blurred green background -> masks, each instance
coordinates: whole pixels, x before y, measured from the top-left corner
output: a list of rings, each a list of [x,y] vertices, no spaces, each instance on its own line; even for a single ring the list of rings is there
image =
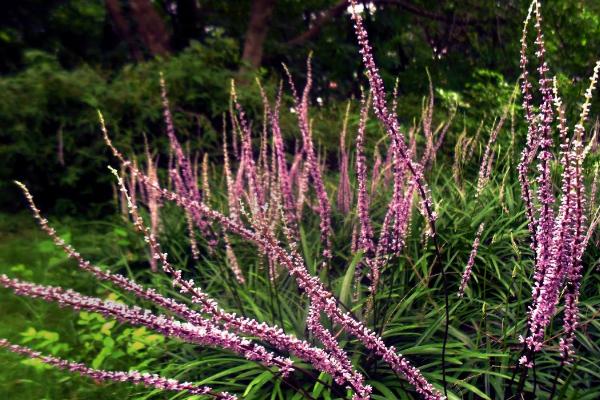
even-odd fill
[[[11,181],[16,178],[27,183],[46,208],[59,212],[105,214],[113,192],[104,167],[110,159],[100,139],[96,110],[104,112],[117,144],[128,151],[140,151],[145,133],[156,151],[166,152],[158,86],[158,71],[165,72],[180,139],[218,158],[222,113],[227,110],[230,77],[248,86],[241,91],[246,108],[258,111],[260,102],[252,77],[259,74],[272,96],[283,73],[281,63],[287,64],[299,84],[303,81],[306,57],[312,50],[315,85],[312,93],[315,134],[322,144],[337,142],[337,124],[345,107],[338,102],[359,94],[363,74],[346,2],[329,0],[240,0],[218,1],[188,0],[166,1],[136,0],[21,0],[3,8],[0,23],[0,210],[11,211],[23,209]],[[454,125],[458,131],[478,124],[484,115],[493,116],[507,98],[518,75],[518,47],[527,0],[466,0],[402,0],[363,2],[367,27],[374,46],[375,55],[388,87],[399,78],[400,115],[407,123],[419,113],[422,97],[427,94],[427,69],[435,86],[437,100],[459,105],[459,119]],[[586,80],[600,47],[600,3],[593,0],[550,0],[543,3],[549,61],[558,77],[577,83]],[[578,99],[580,84],[564,97]],[[297,132],[285,130],[292,143]],[[331,163],[335,163],[335,152],[332,148]]]

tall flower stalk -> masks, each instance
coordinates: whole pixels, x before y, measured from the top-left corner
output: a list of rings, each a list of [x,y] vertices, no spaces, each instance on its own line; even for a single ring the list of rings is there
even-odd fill
[[[587,244],[590,230],[595,228],[595,223],[589,223],[586,214],[587,195],[583,175],[583,163],[587,153],[584,146],[585,126],[588,117],[591,97],[597,82],[600,69],[600,62],[596,64],[584,97],[584,101],[578,122],[571,134],[565,114],[565,110],[559,95],[556,80],[548,77],[549,69],[545,60],[545,46],[541,27],[542,21],[540,2],[534,0],[531,4],[524,26],[521,53],[523,107],[528,128],[527,140],[518,169],[530,232],[532,249],[536,252],[533,276],[532,299],[528,314],[527,333],[521,338],[524,346],[519,359],[522,370],[517,394],[521,392],[529,369],[535,367],[535,355],[548,345],[545,336],[546,331],[557,312],[560,299],[564,297],[564,332],[559,338],[561,368],[557,372],[557,379],[563,364],[570,361],[574,353],[573,342],[579,314],[577,306],[581,282],[582,257]],[[533,103],[533,85],[529,82],[527,50],[527,37],[528,25],[533,18],[536,34],[536,57],[539,61],[538,72],[538,84],[541,102],[536,113]],[[560,143],[558,162],[562,168],[560,190],[555,194],[551,175],[552,149],[553,145],[552,132],[555,115]],[[533,198],[533,186],[529,177],[529,166],[537,156],[537,174],[534,181],[537,186],[537,202]]]

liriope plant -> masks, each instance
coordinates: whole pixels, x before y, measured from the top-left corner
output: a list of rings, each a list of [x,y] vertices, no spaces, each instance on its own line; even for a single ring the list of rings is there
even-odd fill
[[[167,297],[128,278],[95,266],[61,238],[41,213],[24,184],[18,182],[40,227],[86,272],[154,305],[161,312],[83,295],[72,290],[26,282],[0,275],[0,285],[19,295],[51,301],[72,309],[95,312],[130,324],[142,326],[179,341],[221,349],[257,363],[294,387],[294,374],[310,380],[319,379],[298,365],[304,363],[329,376],[355,400],[371,398],[373,390],[355,357],[381,361],[423,399],[447,398],[446,343],[450,321],[449,279],[442,261],[443,244],[439,235],[437,208],[425,178],[450,127],[449,121],[433,129],[433,89],[424,107],[421,123],[404,136],[396,111],[396,90],[390,104],[355,0],[351,0],[351,15],[370,87],[362,95],[354,150],[356,193],[350,193],[349,155],[345,147],[346,121],[342,130],[339,211],[347,213],[356,198],[352,252],[359,255],[353,274],[355,297],[368,297],[359,313],[335,297],[326,278],[334,262],[335,228],[323,163],[314,142],[309,103],[312,82],[310,56],[307,65],[307,83],[300,94],[286,68],[301,138],[294,154],[288,158],[279,119],[282,100],[281,86],[272,105],[259,82],[264,108],[263,128],[258,149],[254,146],[252,126],[232,84],[228,132],[223,133],[223,171],[227,204],[216,204],[209,182],[209,160],[191,157],[177,139],[163,77],[161,83],[164,116],[171,154],[166,185],[158,179],[155,162],[148,149],[145,170],[113,145],[102,114],[98,114],[104,140],[120,164],[122,174],[112,167],[125,211],[147,244],[152,271],[162,270],[188,302]],[[583,162],[590,149],[584,142],[591,97],[597,81],[600,63],[595,68],[578,123],[570,134],[562,103],[546,63],[539,1],[532,1],[524,27],[521,54],[523,107],[529,132],[517,170],[534,254],[533,288],[527,328],[507,396],[520,396],[529,370],[535,367],[535,355],[547,346],[544,335],[557,309],[558,300],[565,298],[564,331],[559,340],[561,367],[571,360],[578,321],[578,303],[583,253],[597,224],[598,216],[588,216]],[[240,285],[246,284],[245,266],[238,262],[231,238],[253,245],[268,264],[269,277],[276,288],[279,275],[292,277],[307,303],[306,338],[295,337],[279,326],[229,312],[173,263],[161,245],[159,208],[171,202],[184,212],[193,258],[199,258],[198,235],[212,247],[223,245],[229,267]],[[428,378],[370,325],[384,267],[404,252],[407,238],[417,214],[422,214],[423,241],[431,241],[434,250],[429,275],[441,275],[444,300],[444,339],[441,352],[441,386]],[[94,379],[130,382],[161,389],[234,400],[237,395],[136,371],[103,371],[51,356],[0,339],[0,347]],[[302,250],[303,221],[309,212],[317,215],[322,246],[318,269],[311,272]],[[541,105],[535,107],[527,66],[527,28],[534,17]],[[493,146],[506,118],[506,112],[492,130],[482,158],[475,195],[479,199],[490,179],[494,161]],[[385,133],[389,146],[382,157],[378,142],[370,175],[366,153],[366,129],[371,110]],[[486,224],[482,221],[473,240],[473,247],[459,284],[459,298],[465,295]],[[553,188],[550,170],[553,162],[553,134],[556,119],[560,143],[558,162],[562,168],[560,189]],[[380,220],[371,210],[378,186],[391,186],[391,195]],[[150,225],[141,217],[140,203],[149,209]],[[471,153],[475,144],[469,143],[462,152]],[[423,147],[417,146],[418,134],[423,134]],[[514,392],[512,388],[520,370],[519,384]],[[530,171],[537,158],[537,174]]]
[[[536,0],[531,3],[524,26],[521,44],[521,58],[523,107],[528,128],[526,145],[522,152],[518,171],[531,237],[531,247],[535,255],[533,277],[532,302],[529,307],[527,333],[520,338],[524,345],[519,361],[522,370],[518,392],[521,390],[529,368],[535,367],[535,357],[548,343],[545,339],[545,332],[554,316],[562,293],[565,304],[563,320],[564,332],[559,341],[561,367],[557,372],[551,398],[554,394],[555,385],[563,365],[570,362],[574,351],[573,344],[579,317],[578,304],[583,255],[592,234],[598,223],[597,216],[588,217],[586,186],[584,182],[584,162],[592,144],[596,141],[595,135],[589,139],[589,146],[585,146],[585,124],[588,119],[592,96],[596,86],[600,69],[600,61],[596,63],[584,99],[579,119],[570,133],[565,109],[559,94],[556,79],[551,77],[545,57],[546,51],[541,27],[542,21],[540,3]],[[540,102],[536,109],[533,103],[532,86],[529,78],[527,48],[527,37],[528,27],[533,18],[536,35],[535,41]],[[559,192],[555,194],[551,174],[551,164],[554,158],[552,151],[554,146],[553,129],[556,122],[558,132],[559,144],[558,162],[562,169]],[[529,178],[531,166],[537,160],[536,189]]]

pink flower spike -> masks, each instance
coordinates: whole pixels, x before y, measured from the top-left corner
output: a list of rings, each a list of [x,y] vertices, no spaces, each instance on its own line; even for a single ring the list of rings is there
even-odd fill
[[[480,239],[485,225],[486,224],[482,222],[479,226],[475,237],[470,255],[463,274],[460,286],[458,293],[458,297],[463,297],[466,287],[471,276],[472,270],[475,260],[480,242]]]
[[[228,393],[224,392],[219,393],[207,386],[197,386],[187,382],[182,382],[172,379],[163,378],[156,374],[144,373],[132,370],[126,372],[118,371],[108,371],[90,368],[83,364],[72,362],[52,356],[44,355],[27,347],[15,345],[6,340],[0,338],[0,348],[4,348],[14,353],[26,356],[30,358],[39,360],[44,363],[69,372],[74,372],[92,379],[98,381],[128,382],[157,389],[180,392],[185,392],[194,395],[207,395],[222,400],[236,400],[237,397]]]

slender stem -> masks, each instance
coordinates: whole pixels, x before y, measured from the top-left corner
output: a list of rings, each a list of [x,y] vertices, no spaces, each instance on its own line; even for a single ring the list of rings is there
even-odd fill
[[[513,372],[511,379],[509,383],[508,390],[505,395],[505,400],[509,398],[509,397],[512,392],[512,387],[515,381],[515,378],[518,371],[519,371],[520,365],[518,361],[522,356],[526,354],[527,350],[527,346],[525,342],[523,342],[523,347],[519,356],[517,359],[517,364]],[[530,329],[528,325],[526,333],[524,337],[528,337],[530,333]],[[520,297],[522,286],[522,284],[519,290],[519,295],[516,297]],[[528,368],[524,368],[525,370]]]
[[[532,366],[533,378],[533,398],[535,398],[537,386],[537,374],[535,357],[535,353],[534,353],[532,358],[533,368]]]
[[[528,374],[529,370],[530,369],[525,366],[520,367],[522,368],[520,377],[516,392],[515,393],[514,397],[517,398],[523,392],[525,384]],[[531,354],[527,354],[527,355],[528,360],[531,356]],[[530,351],[526,353],[531,353]]]
[[[271,267],[270,265],[265,268],[266,269],[267,279],[269,290],[270,310],[271,318],[271,322],[275,323],[275,315],[274,294],[273,281],[274,277],[271,276]],[[269,263],[269,260],[267,260],[267,263]]]
[[[450,318],[449,311],[449,304],[448,285],[445,268],[444,266],[441,266],[441,271],[442,275],[445,309],[445,321],[444,334],[442,346],[442,378],[444,390],[444,394],[446,398],[448,397],[447,390],[446,367],[446,351],[448,339]],[[440,262],[439,259],[441,255],[440,249],[437,237],[437,234],[434,238],[436,253],[434,260],[434,266]]]
[[[516,396],[512,396],[512,387],[515,381],[516,376],[517,372],[521,369],[521,376],[519,384],[520,385],[523,378],[523,374],[529,369],[523,366],[517,361],[516,367],[514,368],[513,373],[511,379],[509,383],[508,389],[505,395],[505,400],[511,399]],[[527,347],[526,343],[523,343],[523,348],[521,351],[520,356],[516,359],[518,360],[527,353]],[[526,338],[529,334],[529,330],[528,328]],[[518,388],[517,393],[520,392]]]
[[[558,380],[561,374],[565,364],[562,360],[559,367],[556,371],[553,381],[552,389],[551,390],[548,400],[552,400],[555,394],[557,387]]]
[[[312,372],[297,365],[294,365],[294,369],[302,373],[306,376],[312,379],[317,383],[319,383],[333,392],[336,396],[343,397],[345,396],[345,394],[341,394],[342,389],[338,386],[335,386],[321,379],[313,373]]]
[[[299,385],[299,383],[294,380],[290,379],[292,378],[290,377],[287,378],[282,380],[283,383],[289,386],[294,390],[301,393],[303,397],[309,400],[316,400],[313,396],[308,393],[304,388]]]

